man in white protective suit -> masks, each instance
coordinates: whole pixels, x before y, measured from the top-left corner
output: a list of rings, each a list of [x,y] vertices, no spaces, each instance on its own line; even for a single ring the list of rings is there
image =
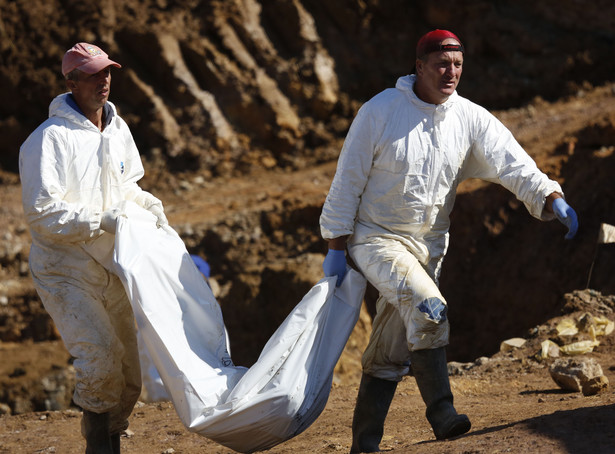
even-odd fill
[[[576,212],[565,202],[560,185],[546,176],[501,123],[485,109],[458,95],[456,91],[463,69],[464,48],[459,38],[449,31],[433,29],[417,42],[416,74],[399,78],[395,88],[386,89],[363,105],[350,128],[340,155],[336,172],[320,218],[321,234],[328,242],[329,250],[323,263],[325,275],[338,277],[338,285],[343,280],[346,267],[345,249],[367,279],[380,293],[371,337],[362,360],[363,372],[353,419],[351,452],[378,452],[383,433],[384,422],[398,382],[409,373],[410,365],[426,407],[426,415],[437,439],[451,438],[470,431],[471,423],[467,416],[456,413],[449,382],[445,349],[449,341],[447,302],[438,289],[439,272],[448,244],[449,217],[459,183],[468,178],[478,178],[499,183],[517,196],[533,216],[542,220],[558,219],[569,228],[565,238],[573,238],[578,226]]]
[[[110,273],[86,252],[87,246],[105,235],[114,235],[118,216],[122,215],[122,202],[132,201],[155,214],[159,228],[168,225],[161,202],[136,184],[144,173],[138,150],[127,125],[109,100],[111,67],[122,67],[97,46],[79,42],[65,53],[61,68],[70,92],[57,96],[50,104],[49,117],[29,136],[20,149],[20,171],[24,212],[31,231],[32,243],[29,260],[34,283],[44,305],[57,327],[68,350],[73,357],[77,378],[73,401],[83,409],[82,432],[86,440],[86,453],[118,453],[120,449],[120,433],[128,427],[128,418],[140,394],[141,380],[134,316],[122,283],[116,275]],[[110,241],[102,242],[113,250],[112,236]]]

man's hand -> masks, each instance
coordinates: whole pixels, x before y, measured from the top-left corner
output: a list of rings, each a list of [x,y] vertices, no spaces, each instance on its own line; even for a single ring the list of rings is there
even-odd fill
[[[166,217],[162,208],[157,204],[153,204],[148,209],[151,213],[155,215],[157,219],[156,224],[157,228],[164,228],[168,226],[168,221]]]
[[[100,228],[105,231],[112,234],[116,234],[117,224],[117,218],[123,214],[121,209],[117,207],[113,207],[103,212],[101,216]]]
[[[322,265],[324,273],[326,277],[337,276],[336,286],[339,287],[344,279],[346,272],[346,268],[347,264],[344,250],[329,249],[327,254]]]
[[[568,232],[565,236],[565,239],[572,239],[576,235],[578,228],[578,222],[577,215],[573,208],[568,205],[562,197],[553,200],[552,205],[552,209],[554,213],[558,220],[568,228]]]

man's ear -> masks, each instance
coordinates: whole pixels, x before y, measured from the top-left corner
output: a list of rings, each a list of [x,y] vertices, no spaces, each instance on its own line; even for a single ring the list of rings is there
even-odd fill
[[[422,73],[423,71],[423,64],[424,62],[420,59],[417,58],[415,64],[415,71],[417,75]]]
[[[71,93],[77,86],[76,81],[72,80],[66,80],[66,85],[69,91],[70,89]]]

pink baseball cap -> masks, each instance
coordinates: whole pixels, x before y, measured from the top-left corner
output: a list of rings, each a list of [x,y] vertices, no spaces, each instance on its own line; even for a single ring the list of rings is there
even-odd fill
[[[441,51],[459,51],[464,53],[464,48],[459,38],[453,33],[449,31],[436,29],[427,33],[420,38],[417,44],[416,53],[416,57],[420,58],[432,52]],[[441,42],[448,38],[453,38],[460,44],[450,44],[442,45]]]
[[[64,76],[76,69],[78,69],[88,74],[94,74],[111,65],[121,69],[121,65],[114,61],[110,60],[107,54],[97,46],[89,43],[82,42],[75,45],[65,53],[62,62],[62,72]]]

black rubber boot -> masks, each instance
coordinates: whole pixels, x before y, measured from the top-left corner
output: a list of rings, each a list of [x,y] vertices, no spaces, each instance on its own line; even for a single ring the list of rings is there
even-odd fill
[[[112,450],[113,454],[120,454],[120,435],[121,437],[120,431],[116,433],[111,435],[110,437],[112,448]]]
[[[353,439],[350,453],[363,453],[380,452],[379,445],[383,435],[384,423],[397,386],[397,382],[380,379],[363,373],[361,380],[352,425],[352,435]]]
[[[85,410],[83,412],[83,419],[86,442],[86,454],[113,454],[109,432],[109,413],[96,413]]]
[[[451,438],[468,432],[471,427],[470,419],[465,415],[458,415],[453,405],[453,399],[448,374],[445,347],[440,348],[419,350],[410,353],[411,367],[422,397],[427,407],[426,416],[432,427],[437,439]]]

